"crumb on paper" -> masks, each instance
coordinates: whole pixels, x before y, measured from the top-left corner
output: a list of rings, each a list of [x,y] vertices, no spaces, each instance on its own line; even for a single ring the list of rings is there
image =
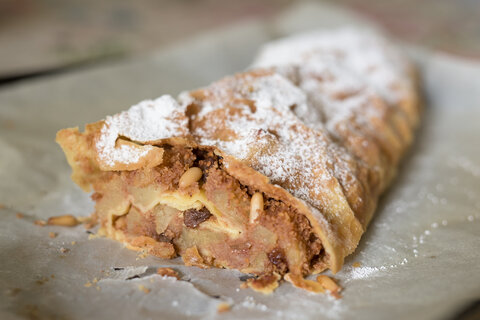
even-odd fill
[[[50,280],[49,279],[48,277],[42,277],[34,282],[38,285],[42,285]]]
[[[351,265],[355,268],[357,268],[361,267],[361,263],[359,262],[355,262]]]
[[[310,280],[306,279],[304,279],[302,275],[297,274],[287,273],[284,277],[284,279],[292,284],[293,286],[309,291],[313,293],[323,293],[325,292],[325,288],[317,281]]]
[[[57,233],[53,232],[49,232],[49,237],[52,238],[56,238],[57,237]]]
[[[55,216],[48,218],[47,223],[49,225],[61,226],[68,227],[73,227],[79,224],[80,222],[75,216],[67,214],[68,215]]]
[[[95,278],[91,281],[87,281],[84,285],[84,287],[89,288],[95,285],[96,283],[97,285],[95,287],[98,292],[99,290],[100,292],[101,288],[97,283],[98,283],[98,279],[96,278]]]
[[[78,222],[84,224],[82,225],[86,228],[84,229],[92,229],[96,224],[96,220],[94,217],[90,216],[86,217],[77,217]]]
[[[223,313],[227,312],[231,310],[231,305],[225,302],[222,302],[217,305],[217,313]]]
[[[180,278],[178,272],[170,268],[164,267],[161,267],[157,268],[157,274],[162,275],[160,276],[172,277],[177,279],[178,281]]]
[[[38,226],[42,226],[42,227],[46,225],[47,224],[46,221],[42,220],[36,220],[35,219],[34,224]]]
[[[70,249],[62,247],[60,248],[60,252],[64,254],[69,252],[70,250]]]
[[[148,256],[148,252],[146,250],[142,250],[137,256],[136,260],[144,259]]]
[[[271,274],[263,275],[257,278],[251,278],[247,279],[244,283],[245,287],[249,287],[255,291],[258,292],[265,294],[270,294],[279,286],[279,282],[281,278],[280,274],[275,273]]]
[[[337,299],[339,299],[342,297],[339,293],[342,289],[333,279],[326,275],[321,275],[317,276],[317,281],[321,284],[323,288],[329,291],[331,295]]]
[[[53,274],[52,273],[50,277],[53,279],[55,278],[55,275]]]
[[[75,245],[76,243],[76,241],[71,241],[71,245]]]
[[[0,209],[4,209],[6,206],[4,204],[0,203]]]
[[[17,212],[16,214],[16,218],[21,219],[25,218],[24,217],[24,214],[20,212]]]
[[[13,297],[19,294],[22,290],[23,289],[17,288],[10,288],[5,291],[5,295]]]
[[[140,290],[144,292],[146,294],[150,293],[151,290],[143,285],[139,284],[141,285],[138,285],[139,290]]]
[[[89,231],[88,232],[88,240],[96,239],[97,238],[101,238],[103,235],[99,233],[93,233]]]

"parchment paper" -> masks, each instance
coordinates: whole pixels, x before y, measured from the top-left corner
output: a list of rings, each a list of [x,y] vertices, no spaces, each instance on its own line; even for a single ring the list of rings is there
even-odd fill
[[[293,8],[272,22],[250,21],[183,42],[150,56],[103,67],[4,88],[0,92],[0,203],[5,206],[0,212],[0,319],[165,319],[200,318],[243,319],[249,317],[268,319],[337,319],[344,318],[367,319],[449,319],[480,296],[480,151],[479,147],[480,129],[480,65],[436,53],[414,49],[413,54],[419,62],[427,103],[416,143],[405,160],[398,177],[382,201],[374,219],[355,254],[347,259],[345,267],[335,277],[344,288],[342,299],[336,300],[327,295],[313,295],[285,283],[270,297],[239,287],[241,273],[231,270],[187,268],[180,259],[169,261],[152,257],[142,258],[113,240],[90,238],[83,226],[68,228],[35,226],[32,221],[62,214],[87,215],[93,211],[92,200],[69,180],[70,170],[60,149],[53,141],[58,129],[94,121],[127,108],[138,101],[203,85],[248,66],[260,45],[274,37],[310,28],[344,24],[365,24],[360,19],[343,10],[312,4],[304,4]],[[172,266],[182,274],[179,281],[155,275],[155,267]],[[232,305],[231,311],[218,314],[216,306],[223,301]],[[49,232],[58,233],[56,238],[49,238]],[[18,218],[16,212],[24,213],[24,218]],[[361,263],[357,269],[351,265],[355,262]]]

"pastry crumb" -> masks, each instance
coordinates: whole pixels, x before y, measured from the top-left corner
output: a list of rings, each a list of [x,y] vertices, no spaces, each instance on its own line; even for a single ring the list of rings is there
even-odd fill
[[[49,237],[52,238],[56,238],[57,237],[57,233],[53,232],[49,232]]]
[[[42,277],[34,282],[38,285],[42,285],[47,282],[48,282],[49,278],[47,277]]]
[[[45,226],[47,224],[46,221],[42,220],[35,220],[34,223],[35,225],[40,226]]]
[[[87,288],[92,286],[92,283],[89,281],[85,283],[84,286],[84,287],[88,287]]]
[[[20,212],[17,212],[16,214],[16,218],[21,219],[25,218],[24,217],[24,214]]]
[[[225,302],[223,302],[217,305],[217,313],[223,313],[227,312],[231,310],[231,305]]]
[[[62,247],[61,246],[60,251],[61,253],[65,253],[64,254],[69,252],[70,250],[70,249]]]
[[[280,274],[274,273],[273,274],[269,274],[263,275],[257,278],[253,278],[247,279],[244,283],[245,287],[249,287],[255,291],[265,294],[271,294],[279,285],[279,281],[281,278]]]
[[[148,256],[148,252],[146,250],[142,250],[137,256],[136,260],[144,259]]]
[[[342,297],[339,293],[342,289],[333,279],[326,275],[319,275],[317,278],[317,282],[319,282],[325,289],[329,291],[331,295],[337,299],[339,299]]]
[[[324,287],[317,281],[310,280],[306,279],[304,279],[302,275],[297,274],[287,273],[284,277],[285,280],[289,282],[294,286],[314,293],[324,293],[325,291]]]
[[[99,238],[102,237],[98,234],[90,233],[88,236],[88,240],[97,239],[95,238]]]
[[[195,266],[204,269],[210,268],[209,267],[205,262],[203,258],[200,254],[196,246],[194,246],[187,249],[186,250],[182,257],[183,261],[186,266]]]
[[[76,243],[76,241],[71,241],[71,245],[75,245]]]
[[[151,290],[143,285],[138,285],[139,290],[143,291],[145,294],[151,293],[150,292]]]
[[[158,268],[157,269],[157,274],[162,275],[160,276],[172,277],[177,279],[178,281],[180,277],[179,278],[178,272],[170,268],[164,267],[160,267]]]
[[[351,265],[355,268],[357,268],[361,267],[361,263],[359,262],[355,262]]]
[[[86,230],[91,229],[96,225],[96,221],[94,217],[90,216],[86,217],[77,217],[77,221],[80,223],[82,223]]]

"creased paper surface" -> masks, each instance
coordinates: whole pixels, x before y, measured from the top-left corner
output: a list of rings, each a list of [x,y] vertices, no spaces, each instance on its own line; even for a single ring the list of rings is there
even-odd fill
[[[93,211],[92,200],[70,181],[70,170],[60,149],[54,142],[55,132],[64,127],[81,126],[122,110],[141,100],[200,86],[247,67],[260,45],[273,37],[316,27],[363,23],[360,19],[335,8],[309,4],[297,6],[270,22],[250,21],[180,43],[151,56],[94,69],[4,88],[0,92],[0,203],[5,206],[0,211],[0,318],[77,319],[171,319],[194,318],[243,319],[247,317],[267,319],[402,319],[406,318],[427,319],[450,318],[480,296],[480,143],[480,65],[435,53],[413,50],[420,67],[426,104],[417,139],[391,188],[383,198],[374,218],[355,253],[347,259],[344,269],[334,276],[344,288],[342,299],[336,300],[327,295],[313,295],[285,283],[269,297],[240,287],[242,274],[238,271],[184,267],[180,258],[169,261],[151,257],[142,258],[113,240],[91,237],[82,226],[71,228],[35,226],[35,220],[63,214],[87,215]],[[180,280],[155,275],[155,269],[162,266],[170,266],[179,272]],[[231,304],[231,310],[218,315],[217,306],[221,303]],[[52,231],[57,237],[48,237]]]

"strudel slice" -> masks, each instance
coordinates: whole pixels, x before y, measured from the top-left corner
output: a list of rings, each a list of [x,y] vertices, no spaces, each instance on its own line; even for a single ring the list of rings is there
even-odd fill
[[[249,71],[227,77],[204,88],[182,93],[176,100],[167,94],[155,100],[144,101],[128,110],[86,126],[84,133],[74,128],[58,131],[57,138],[73,170],[72,179],[86,191],[93,190],[92,198],[96,203],[94,216],[101,226],[100,233],[124,243],[130,248],[144,251],[162,258],[182,257],[187,266],[233,268],[259,277],[249,283],[255,290],[271,292],[282,277],[299,287],[316,289],[303,277],[329,269],[337,273],[341,268],[345,257],[354,251],[372,216],[379,197],[394,176],[399,160],[411,141],[418,118],[417,86],[411,64],[380,37],[367,32],[341,30],[287,39],[267,46]]]

